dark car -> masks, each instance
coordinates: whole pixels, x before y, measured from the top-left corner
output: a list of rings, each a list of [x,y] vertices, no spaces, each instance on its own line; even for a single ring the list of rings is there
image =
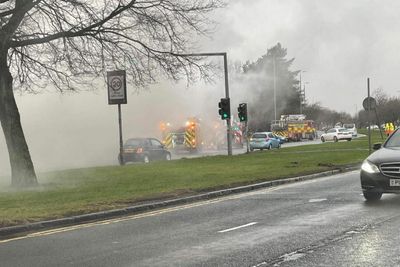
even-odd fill
[[[131,138],[133,139],[128,139],[125,143],[123,147],[123,154],[119,156],[119,163],[122,165],[128,162],[142,162],[147,163],[151,161],[160,160],[171,160],[171,154],[160,141],[154,138]]]
[[[377,150],[368,157],[363,163],[361,167],[360,177],[361,179],[361,185],[365,199],[369,201],[377,200],[381,199],[382,193],[400,193],[400,132],[398,128],[384,143],[383,145],[379,144],[374,144],[374,149]]]

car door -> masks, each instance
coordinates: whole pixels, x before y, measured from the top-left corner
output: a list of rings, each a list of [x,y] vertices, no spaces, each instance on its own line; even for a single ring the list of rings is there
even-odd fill
[[[153,160],[159,160],[163,158],[164,154],[164,148],[160,141],[159,141],[156,139],[150,139],[151,145],[151,156]]]
[[[326,140],[333,140],[334,135],[335,137],[336,129],[331,129],[329,130],[328,131],[326,137],[327,137]]]
[[[278,146],[279,140],[271,133],[269,133],[268,136],[271,141],[272,146],[273,148],[277,148]]]

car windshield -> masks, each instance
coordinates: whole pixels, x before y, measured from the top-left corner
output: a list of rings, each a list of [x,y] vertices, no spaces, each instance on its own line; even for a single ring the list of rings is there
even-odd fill
[[[355,127],[355,125],[353,124],[344,124],[343,127],[347,129],[351,129]]]
[[[255,134],[251,137],[256,138],[265,138],[268,136],[265,134]]]
[[[141,146],[142,142],[142,140],[140,139],[130,139],[126,141],[125,146],[131,146],[136,147]]]
[[[386,148],[400,147],[400,132],[398,131],[396,131],[387,141],[385,145]]]

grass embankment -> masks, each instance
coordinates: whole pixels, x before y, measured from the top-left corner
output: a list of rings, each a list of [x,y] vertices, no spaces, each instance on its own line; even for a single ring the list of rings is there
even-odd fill
[[[156,162],[148,164],[134,164],[121,167],[116,166],[69,170],[39,174],[40,187],[20,192],[0,191],[0,226],[4,226],[91,212],[121,207],[146,200],[170,197],[237,185],[283,178],[324,171],[342,166],[361,162],[368,155],[368,139],[364,137],[349,142],[343,141],[336,143],[330,142],[318,145],[308,145],[254,153],[229,157],[225,156],[214,156],[165,162]],[[375,132],[372,140],[379,142],[381,137]]]

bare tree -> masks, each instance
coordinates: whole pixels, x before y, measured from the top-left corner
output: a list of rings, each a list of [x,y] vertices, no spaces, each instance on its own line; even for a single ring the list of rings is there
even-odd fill
[[[208,65],[200,63],[198,58],[179,56],[195,48],[194,41],[198,35],[208,34],[213,24],[207,17],[210,12],[225,5],[222,0],[43,0],[0,0],[0,119],[9,152],[12,175],[12,185],[19,186],[36,185],[37,181],[33,165],[20,122],[20,116],[14,97],[14,89],[33,91],[51,84],[59,90],[75,90],[91,84],[99,76],[104,76],[105,70],[126,69],[129,81],[140,86],[153,82],[158,75],[163,74],[168,78],[176,80],[186,77],[189,81],[200,76],[207,77]]]

